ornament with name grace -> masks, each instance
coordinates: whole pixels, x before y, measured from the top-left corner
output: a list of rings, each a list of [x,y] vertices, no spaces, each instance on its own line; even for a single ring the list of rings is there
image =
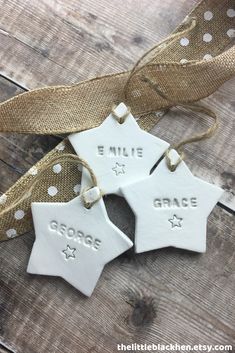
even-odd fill
[[[222,189],[214,185],[204,181],[194,176],[182,160],[175,171],[170,171],[164,158],[149,177],[144,178],[140,181],[122,187],[122,192],[133,211],[136,217],[135,244],[135,251],[138,253],[170,246],[189,250],[197,252],[206,252],[206,235],[207,219],[210,213],[223,193]],[[176,162],[180,155],[174,150],[170,150],[170,158]]]

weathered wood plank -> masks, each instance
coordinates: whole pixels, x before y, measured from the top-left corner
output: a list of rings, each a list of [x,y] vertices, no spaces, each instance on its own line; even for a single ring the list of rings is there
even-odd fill
[[[161,6],[159,1],[149,0],[147,3],[143,1],[124,1],[115,0],[111,1],[105,0],[95,2],[88,0],[79,3],[75,0],[62,2],[57,0],[49,1],[41,1],[39,7],[37,1],[31,1],[29,6],[23,1],[12,0],[8,2],[1,0],[0,4],[2,11],[0,31],[1,72],[6,76],[30,89],[50,84],[70,84],[79,80],[107,73],[117,72],[132,66],[138,57],[143,54],[145,50],[170,33],[179,23],[197,1],[193,0],[186,2],[182,0],[176,3],[171,0],[166,0]],[[172,12],[169,17],[169,8]]]
[[[232,314],[235,310],[235,301],[234,296],[235,284],[233,278],[235,267],[234,257],[235,251],[235,242],[232,233],[234,226],[234,217],[217,207],[209,219],[208,234],[208,250],[206,254],[200,255],[171,248],[137,255],[130,251],[106,266],[93,296],[87,299],[61,279],[49,277],[27,275],[25,271],[33,240],[30,234],[21,238],[0,245],[0,262],[1,284],[0,289],[1,307],[0,332],[5,342],[11,342],[11,346],[21,353],[43,352],[47,351],[55,353],[60,352],[116,352],[118,343],[172,343],[177,342],[181,344],[231,344],[235,342],[235,319]],[[129,225],[131,215],[123,204],[120,213],[121,227],[129,234],[133,234],[133,227]]]

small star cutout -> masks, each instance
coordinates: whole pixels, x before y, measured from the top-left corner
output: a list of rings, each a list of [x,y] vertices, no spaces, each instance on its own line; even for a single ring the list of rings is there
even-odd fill
[[[76,250],[75,248],[70,248],[69,244],[68,246],[67,244],[67,248],[62,251],[64,254],[66,259],[73,258],[75,258],[75,254],[74,254]]]
[[[178,227],[181,228],[182,226],[182,224],[181,223],[183,219],[182,218],[178,218],[175,214],[173,217],[174,218],[172,218],[168,220],[171,224],[172,228]]]
[[[115,167],[112,168],[112,169],[115,173],[117,177],[119,174],[125,174],[125,170],[124,169],[125,165],[123,164],[116,163]]]

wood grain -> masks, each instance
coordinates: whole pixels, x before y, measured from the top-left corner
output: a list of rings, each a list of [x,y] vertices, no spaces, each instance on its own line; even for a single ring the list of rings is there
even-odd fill
[[[1,73],[22,85],[31,89],[50,84],[70,84],[79,80],[107,73],[117,72],[131,67],[138,57],[158,41],[170,33],[182,20],[196,2],[196,0],[174,2],[169,0],[160,5],[159,1],[151,0],[146,1],[134,0],[110,0],[94,1],[88,0],[77,2],[76,0],[66,1],[55,0],[51,1],[42,0],[39,7],[37,1],[31,1],[29,7],[27,2],[14,0],[7,1],[1,0],[0,5],[4,15],[1,16],[0,33]]]
[[[234,296],[235,242],[232,233],[234,226],[234,218],[225,211],[217,207],[209,219],[208,232],[208,250],[206,254],[201,255],[171,248],[137,255],[130,251],[108,264],[105,269],[92,297],[88,299],[60,279],[26,274],[25,270],[33,241],[33,236],[29,234],[12,242],[8,242],[0,245],[1,261],[0,265],[1,281],[0,291],[1,305],[0,334],[5,342],[11,342],[11,347],[20,353],[45,352],[116,352],[118,343],[172,343],[177,342],[181,344],[231,344],[235,342],[235,302]],[[131,236],[133,232],[133,224],[130,226],[131,214],[123,204],[120,213],[119,226]],[[118,217],[115,211],[116,223]]]
[[[26,274],[26,268],[34,237],[32,233],[11,241],[0,244],[0,340],[13,351],[19,353],[116,352],[118,343],[132,343],[227,344],[235,344],[235,323],[234,276],[235,264],[234,217],[217,206],[209,218],[207,253],[202,255],[169,248],[137,255],[130,251],[107,265],[92,297],[88,299],[59,278],[36,276]],[[85,78],[129,68],[144,51],[171,32],[197,1],[115,0],[83,1],[49,0],[25,2],[21,0],[0,1],[1,10],[0,29],[0,69],[5,78],[0,78],[0,99],[4,100],[27,89],[52,84],[69,84]],[[220,115],[221,125],[218,135],[209,141],[187,147],[187,162],[194,173],[206,180],[222,185],[228,191],[222,202],[230,208],[234,208],[234,176],[232,171],[234,144],[232,135],[234,108],[234,79],[205,101]],[[60,138],[52,136],[45,137],[5,134],[0,136],[0,193],[4,191],[32,165],[59,142]],[[157,135],[171,142],[175,142],[182,138],[205,128],[208,120],[190,113],[174,110],[161,120],[154,130]],[[105,200],[110,218],[133,240],[134,228],[134,217],[122,198],[108,196]],[[195,120],[189,119],[192,114]]]

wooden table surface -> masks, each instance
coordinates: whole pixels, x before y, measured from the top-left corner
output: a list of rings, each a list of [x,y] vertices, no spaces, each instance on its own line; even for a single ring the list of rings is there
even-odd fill
[[[233,171],[235,145],[233,137],[235,100],[234,95],[235,81],[231,80],[205,101],[219,114],[221,122],[218,134],[209,141],[187,147],[187,162],[192,171],[203,179],[218,184],[226,190],[225,196],[210,215],[208,224],[207,253],[202,255],[177,249],[169,248],[136,255],[131,250],[106,266],[92,297],[88,299],[59,278],[33,276],[26,273],[27,263],[34,239],[33,232],[8,242],[0,244],[0,352],[39,353],[45,352],[54,353],[117,352],[117,343],[235,344],[235,244],[234,235],[235,181]],[[26,90],[48,85],[69,84],[98,75],[129,69],[141,55],[154,44],[165,37],[176,27],[195,4],[197,0],[98,0],[30,0],[0,0],[1,15],[0,20],[0,97],[2,101]],[[0,193],[4,192],[38,160],[62,139],[58,136],[41,136],[9,134],[1,134],[0,139]],[[193,123],[186,112],[175,110],[165,116],[153,131],[170,143],[204,127],[195,114]],[[114,197],[107,197],[106,202],[112,220],[132,238],[134,230],[134,217],[124,201]]]

